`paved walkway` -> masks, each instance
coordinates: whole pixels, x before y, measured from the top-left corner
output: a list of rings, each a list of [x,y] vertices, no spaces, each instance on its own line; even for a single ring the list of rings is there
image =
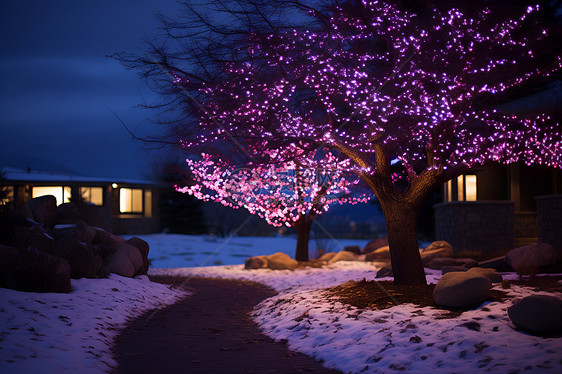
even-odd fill
[[[276,294],[269,287],[253,282],[202,278],[192,278],[185,284],[185,288],[194,292],[191,296],[164,309],[148,313],[133,321],[117,338],[113,350],[118,363],[115,373],[123,374],[160,373],[306,373],[340,373],[324,368],[320,363],[309,357],[289,350],[286,344],[278,343],[261,333],[256,323],[251,320],[249,313],[260,301]],[[174,277],[154,277],[153,281],[180,285],[186,278]]]

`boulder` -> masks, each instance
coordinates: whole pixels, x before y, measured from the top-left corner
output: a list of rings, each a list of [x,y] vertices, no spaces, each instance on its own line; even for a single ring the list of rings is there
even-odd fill
[[[96,271],[97,267],[93,251],[87,244],[79,240],[79,238],[73,235],[67,235],[55,241],[56,243],[54,255],[65,259],[68,261],[70,268],[70,275],[72,279],[84,278],[93,278],[97,276]]]
[[[111,273],[105,264],[102,257],[99,255],[94,255],[95,268],[95,272],[98,277],[103,278],[107,278],[110,274]]]
[[[148,256],[149,252],[149,244],[145,241],[137,237],[133,237],[125,241],[129,244],[137,248],[141,254],[143,261],[143,265],[139,271],[134,275],[139,275],[146,274],[148,270],[149,266]]]
[[[69,263],[64,259],[33,249],[18,249],[0,245],[0,287],[3,287],[26,292],[69,292],[71,289]]]
[[[478,263],[474,260],[469,258],[457,258],[441,257],[439,258],[435,258],[428,262],[426,267],[435,270],[441,270],[443,266],[460,266],[466,268],[476,267]]]
[[[321,261],[325,261],[327,262],[331,260],[336,254],[336,252],[329,252],[324,254],[317,260]]]
[[[468,269],[468,272],[481,275],[487,277],[493,283],[501,283],[503,279],[502,275],[498,273],[495,269],[489,268],[471,267],[473,268]]]
[[[452,257],[453,253],[452,246],[448,242],[444,241],[436,241],[422,251],[421,254],[422,261],[425,266],[435,258],[441,258]]]
[[[53,254],[55,249],[55,239],[40,225],[38,224],[31,227],[17,226],[14,228],[15,242],[15,247],[22,249],[34,248],[42,252]]]
[[[37,222],[41,223],[45,223],[48,217],[52,215],[56,212],[57,207],[57,203],[56,198],[52,195],[46,195],[31,199],[31,200],[26,203],[33,215],[33,219]]]
[[[365,260],[367,261],[384,260],[388,260],[390,259],[390,255],[389,246],[387,245],[388,246],[381,247],[366,254]]]
[[[461,266],[455,266],[451,265],[453,266],[442,266],[441,269],[442,275],[443,275],[450,272],[464,272],[468,270],[468,268]]]
[[[80,212],[77,206],[73,203],[64,203],[58,206],[57,206],[55,211],[46,219],[45,223],[48,227],[52,227],[56,225],[63,224],[76,224],[84,221],[83,216]]]
[[[340,251],[328,261],[330,264],[341,261],[356,261],[358,256],[354,253],[347,251]]]
[[[379,269],[375,277],[375,278],[392,277],[394,276],[392,268],[386,266]]]
[[[371,241],[364,247],[363,252],[365,254],[372,252],[382,247],[388,246],[388,239],[386,238],[378,238]]]
[[[445,307],[456,308],[469,308],[481,304],[488,296],[492,283],[488,278],[482,275],[472,273],[468,272],[450,272],[442,276],[440,280],[438,281],[434,290],[434,299],[437,304]]]
[[[525,297],[508,308],[508,315],[512,322],[518,329],[535,334],[550,334],[562,332],[562,299],[554,296],[546,295],[533,295]]]
[[[125,239],[121,237],[111,233],[101,228],[93,227],[95,232],[95,236],[92,242],[95,246],[96,244],[100,245],[116,248],[120,243],[125,242]]]
[[[277,252],[277,253],[267,256],[266,257],[268,265],[267,265],[269,269],[278,270],[282,270],[287,269],[291,270],[294,269],[298,266],[298,262],[285,253]]]
[[[121,242],[117,247],[114,253],[104,258],[104,262],[110,272],[127,277],[133,277],[137,271],[141,269],[143,265],[143,260],[140,251],[135,247],[125,242]]]
[[[72,224],[58,224],[53,227],[54,236],[56,240],[65,236],[73,236],[77,237],[80,241],[86,244],[90,247],[92,246],[92,243],[96,235],[95,229],[86,224],[82,221]]]
[[[533,244],[513,249],[507,253],[506,260],[513,270],[520,274],[534,274],[543,266],[554,265],[556,262],[556,252],[550,244],[544,243]]]
[[[245,269],[258,269],[267,268],[268,264],[266,257],[267,256],[255,256],[249,258],[245,260]]]
[[[359,255],[361,254],[361,250],[359,246],[345,246],[343,249],[343,251],[351,252],[357,255]]]

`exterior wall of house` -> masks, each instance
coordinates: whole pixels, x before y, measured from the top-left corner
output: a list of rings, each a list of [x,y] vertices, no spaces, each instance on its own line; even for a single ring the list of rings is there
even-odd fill
[[[493,254],[497,252],[502,252],[512,249],[514,244],[514,207],[512,201],[472,201],[468,202],[451,202],[434,205],[435,213],[435,239],[448,241],[452,246],[455,252],[468,251],[475,251]]]
[[[551,244],[560,253],[562,253],[562,194],[558,195],[553,195],[537,196],[536,198],[538,221],[538,236],[539,242]]]
[[[19,208],[32,198],[32,190],[34,186],[67,186],[71,188],[72,196],[79,196],[80,187],[103,187],[103,205],[96,205],[84,204],[80,208],[86,222],[90,225],[102,228],[117,234],[146,234],[160,231],[159,202],[159,197],[158,190],[152,186],[142,185],[123,185],[122,187],[138,188],[143,189],[143,210],[141,213],[129,214],[121,214],[119,210],[119,192],[118,188],[113,188],[111,183],[66,181],[58,182],[7,181],[6,184],[14,187],[14,196],[13,207]],[[145,199],[150,199],[150,204],[145,201]],[[145,208],[150,206],[150,210]]]

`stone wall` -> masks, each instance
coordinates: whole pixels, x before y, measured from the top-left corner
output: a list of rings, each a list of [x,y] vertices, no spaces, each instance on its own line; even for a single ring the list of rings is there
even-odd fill
[[[549,243],[558,251],[562,251],[562,195],[545,195],[535,197],[537,206],[538,227],[538,240],[542,243]]]
[[[455,252],[466,251],[475,251],[494,254],[504,252],[513,249],[514,243],[514,204],[510,201],[473,201],[469,202],[451,202],[434,205],[435,213],[435,240],[445,240],[451,244]]]

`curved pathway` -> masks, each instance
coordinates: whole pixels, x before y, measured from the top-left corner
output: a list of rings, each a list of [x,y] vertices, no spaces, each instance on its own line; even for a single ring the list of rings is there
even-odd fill
[[[273,290],[259,283],[245,281],[203,278],[190,278],[183,286],[192,292],[192,295],[166,308],[147,313],[130,323],[116,339],[113,349],[118,365],[114,372],[120,374],[167,373],[340,373],[323,367],[312,358],[289,350],[286,344],[274,341],[262,333],[249,315],[255,305],[264,299],[277,294]],[[150,277],[154,281],[171,284],[182,285],[187,279],[182,277]]]

